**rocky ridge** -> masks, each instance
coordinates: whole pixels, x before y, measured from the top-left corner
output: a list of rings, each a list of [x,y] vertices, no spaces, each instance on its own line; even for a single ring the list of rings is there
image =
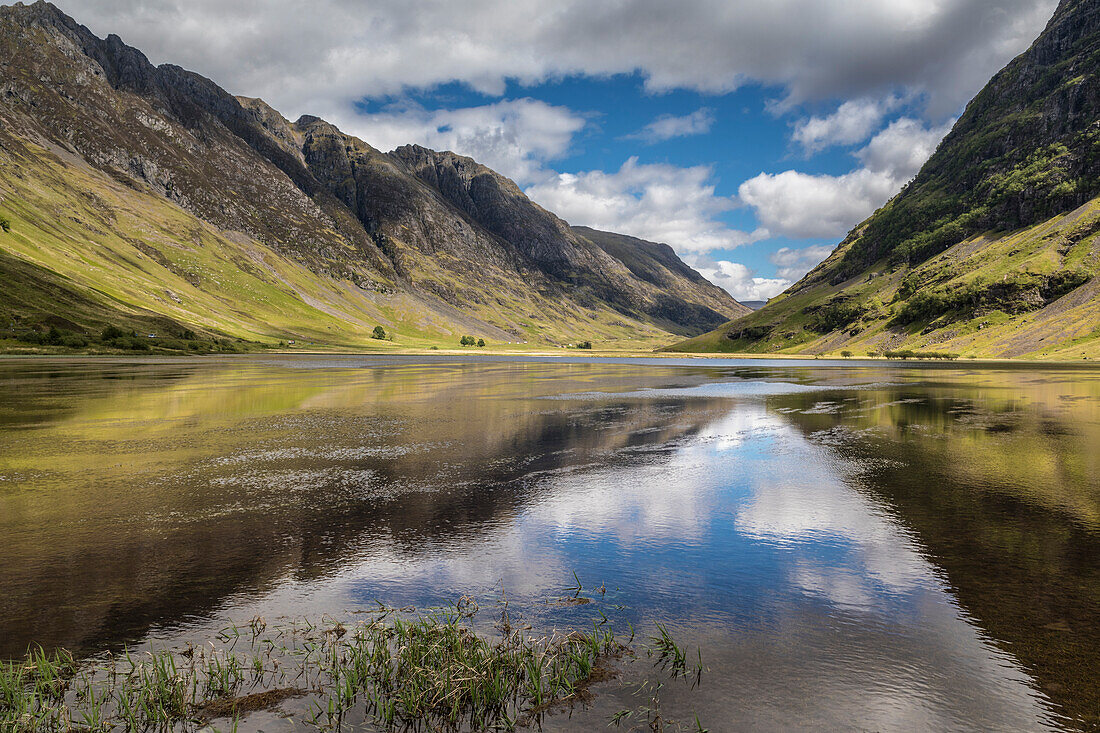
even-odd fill
[[[227,247],[227,258],[252,261],[261,277],[309,305],[365,322],[380,318],[394,326],[408,317],[420,333],[451,333],[473,327],[495,338],[562,340],[570,336],[659,338],[662,332],[697,333],[743,312],[735,300],[676,268],[672,289],[637,277],[628,266],[534,203],[511,181],[465,157],[408,146],[386,154],[313,116],[290,122],[261,100],[231,95],[206,78],[170,64],[156,66],[114,34],[102,40],[47,2],[0,8],[0,142],[8,141],[9,162],[23,161],[27,170],[49,168],[60,179],[75,172],[104,174],[139,197],[155,196],[193,217],[192,230],[206,230]],[[4,249],[48,268],[58,267],[60,252],[33,251],[33,229],[47,227],[49,215],[28,205],[22,187],[0,178],[4,207],[27,218],[15,222],[28,240]],[[128,235],[123,247],[134,248],[187,280],[163,242]],[[263,262],[272,257],[315,283],[280,284]],[[83,287],[101,286],[66,264],[57,271]],[[130,306],[160,311],[157,297],[138,297]],[[377,295],[401,298],[400,314]],[[328,290],[339,291],[341,304],[326,303]],[[186,322],[190,314],[172,305],[173,317]],[[63,180],[52,180],[52,191],[63,197]]]

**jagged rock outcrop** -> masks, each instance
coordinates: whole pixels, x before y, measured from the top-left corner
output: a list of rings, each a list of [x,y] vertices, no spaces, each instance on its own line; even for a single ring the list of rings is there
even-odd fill
[[[657,315],[673,322],[684,320],[705,320],[727,310],[729,295],[725,290],[711,283],[681,260],[670,246],[620,234],[596,230],[588,227],[571,227],[574,233],[594,243],[610,256],[618,260],[638,279],[652,284],[663,296],[659,301]],[[752,311],[749,307],[738,302],[738,312],[743,315]],[[695,310],[695,314],[684,313],[685,308]]]
[[[440,192],[448,201],[486,229],[512,245],[520,254],[542,265],[558,276],[568,278],[593,273],[607,280],[622,278],[620,267],[590,243],[574,235],[566,223],[530,200],[515,183],[471,159],[448,152],[436,152],[413,144],[396,148],[392,155],[402,161],[415,176]]]

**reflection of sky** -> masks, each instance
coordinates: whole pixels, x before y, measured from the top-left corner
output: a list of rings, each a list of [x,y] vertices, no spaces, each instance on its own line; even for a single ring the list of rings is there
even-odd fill
[[[439,539],[399,551],[389,537],[376,537],[362,560],[320,583],[287,584],[277,592],[277,606],[304,612],[369,605],[377,597],[396,605],[440,603],[472,590],[488,597],[501,582],[516,605],[530,607],[572,583],[575,568],[586,586],[606,582],[611,600],[627,605],[626,617],[635,621],[666,621],[689,641],[706,639],[710,665],[718,680],[704,695],[731,727],[786,728],[806,723],[829,727],[880,729],[1033,729],[1042,726],[1044,711],[1026,676],[1011,658],[993,648],[957,607],[946,586],[904,527],[873,501],[844,483],[838,460],[751,399],[729,402],[730,412],[690,438],[632,453],[628,459],[529,476],[538,488],[517,516],[486,523],[480,538]]]

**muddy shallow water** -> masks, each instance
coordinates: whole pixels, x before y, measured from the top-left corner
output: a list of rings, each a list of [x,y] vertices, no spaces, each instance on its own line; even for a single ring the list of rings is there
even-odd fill
[[[585,605],[547,604],[579,579],[588,588],[604,584],[603,608],[643,632],[659,622],[692,650],[701,649],[708,670],[700,687],[668,683],[659,694],[667,718],[702,722],[713,731],[786,728],[987,730],[1092,729],[1100,725],[1100,370],[830,362],[595,359],[253,356],[186,360],[1,360],[0,380],[0,657],[21,656],[32,642],[89,656],[120,648],[208,639],[231,620],[339,616],[376,605],[431,607],[473,594],[488,608],[504,592],[514,613],[538,629],[589,625],[598,612]],[[639,684],[652,675],[644,657],[620,662],[622,678],[599,686],[591,703],[545,719],[546,730],[603,730],[611,713],[644,703]],[[300,728],[299,718],[253,714],[239,730]]]

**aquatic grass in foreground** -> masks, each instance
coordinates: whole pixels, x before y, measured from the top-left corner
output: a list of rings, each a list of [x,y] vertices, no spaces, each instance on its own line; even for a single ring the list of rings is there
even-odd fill
[[[506,601],[497,628],[499,635],[491,638],[471,630],[469,621],[479,612],[476,603],[466,597],[454,606],[417,615],[382,607],[353,624],[324,617],[319,625],[306,620],[271,628],[259,617],[244,627],[230,626],[217,635],[222,647],[211,644],[102,657],[80,664],[68,652],[33,649],[23,661],[0,663],[0,730],[21,733],[80,731],[196,730],[225,717],[234,731],[240,718],[253,711],[272,708],[291,698],[307,698],[307,713],[298,719],[320,729],[339,729],[351,721],[372,720],[388,729],[471,730],[510,730],[532,724],[554,707],[589,698],[588,686],[615,677],[609,660],[631,652],[634,634],[619,640],[602,612],[590,630],[536,637],[510,624]],[[684,676],[683,654],[661,627],[657,649],[676,649],[679,656],[669,667],[674,676]]]

